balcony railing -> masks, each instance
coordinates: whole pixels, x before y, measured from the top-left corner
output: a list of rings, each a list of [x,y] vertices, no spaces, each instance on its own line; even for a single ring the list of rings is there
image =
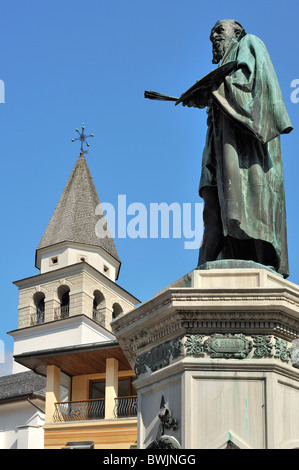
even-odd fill
[[[100,311],[94,308],[93,311],[93,320],[105,328],[105,314]]]
[[[137,412],[138,402],[137,396],[129,396],[125,397],[119,397],[115,398],[114,415],[115,418],[136,417],[137,416]]]
[[[53,419],[54,422],[63,422],[84,420],[103,419],[105,418],[105,399],[90,399],[92,400],[76,401],[68,401],[55,403],[55,409]],[[137,396],[128,396],[126,397],[119,397],[115,398],[114,415],[115,418],[120,418],[137,417],[137,404],[138,406]]]
[[[64,306],[55,308],[54,313],[54,318],[55,320],[60,319],[67,318],[69,315],[69,305]]]
[[[55,404],[55,410],[53,418],[54,422],[60,422],[81,420],[104,419],[105,415],[105,399],[91,399],[93,400],[60,402]]]
[[[41,312],[35,312],[35,313],[31,315],[31,325],[35,325],[44,323],[44,311],[39,311]]]
[[[70,310],[69,305],[65,305],[65,306],[56,307],[54,310],[54,319],[56,320],[63,319],[69,317]],[[93,309],[92,313],[92,317],[94,321],[105,328],[105,315],[102,311],[95,309]],[[31,315],[31,325],[35,325],[37,324],[44,323],[45,316],[44,311],[35,312],[35,313]]]

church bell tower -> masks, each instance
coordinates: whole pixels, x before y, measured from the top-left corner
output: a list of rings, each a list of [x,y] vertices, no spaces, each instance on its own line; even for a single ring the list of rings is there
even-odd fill
[[[36,250],[35,265],[40,271],[38,275],[14,282],[19,289],[19,314],[18,329],[9,333],[14,337],[14,355],[31,351],[40,351],[52,348],[66,347],[92,343],[115,340],[110,324],[119,314],[130,310],[140,301],[116,284],[121,264],[113,239],[110,234],[106,221],[100,220],[106,227],[106,236],[102,238],[97,237],[95,228],[99,218],[99,212],[104,217],[98,194],[92,179],[83,150],[83,144],[86,140],[83,127],[79,138],[74,140],[81,140],[81,151],[46,229]],[[15,362],[13,372],[19,372],[25,369]]]

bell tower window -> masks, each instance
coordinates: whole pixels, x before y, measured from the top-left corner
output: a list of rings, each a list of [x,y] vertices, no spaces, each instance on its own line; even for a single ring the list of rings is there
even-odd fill
[[[31,323],[34,324],[39,324],[44,323],[45,317],[45,296],[42,292],[38,292],[34,295],[35,313],[31,319]]]
[[[117,303],[114,303],[113,306],[112,316],[112,320],[116,319],[118,315],[120,315],[123,311],[122,307]]]
[[[69,316],[69,310],[70,296],[69,298],[70,291],[69,287],[65,285],[63,285],[58,288],[58,297],[60,301],[60,307],[56,308],[55,311],[55,319],[60,319],[65,318]]]
[[[59,264],[59,260],[58,256],[53,256],[55,257],[51,257],[50,260],[50,265],[53,266]]]
[[[93,309],[93,320],[105,327],[105,309],[106,305],[105,303],[105,299],[102,293],[98,290],[96,290],[95,292],[94,290]]]
[[[109,267],[105,265],[104,264],[103,269],[105,273],[105,274],[109,275]]]

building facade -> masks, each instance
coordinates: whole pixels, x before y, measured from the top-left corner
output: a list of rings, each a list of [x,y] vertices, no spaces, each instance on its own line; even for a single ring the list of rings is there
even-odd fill
[[[99,218],[104,217],[96,190],[83,151],[78,158],[40,243],[36,250],[35,264],[40,274],[14,282],[19,290],[19,314],[18,329],[8,332],[14,338],[14,359],[13,376],[30,371],[46,379],[44,414],[38,425],[43,431],[44,437],[42,444],[45,448],[83,447],[106,448],[129,448],[137,443],[137,399],[132,381],[136,378],[111,329],[111,322],[120,314],[130,311],[139,301],[116,283],[121,264],[114,242],[110,234],[105,219],[101,220],[106,236],[96,235],[95,228]],[[36,441],[36,448],[41,448],[41,439]]]

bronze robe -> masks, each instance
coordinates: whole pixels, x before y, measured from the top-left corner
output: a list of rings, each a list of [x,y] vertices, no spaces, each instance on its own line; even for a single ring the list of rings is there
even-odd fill
[[[237,60],[237,69],[226,78],[212,93],[213,105],[207,109],[208,117],[208,128],[204,152],[199,192],[204,186],[217,185],[224,235],[243,240],[248,239],[264,240],[274,247],[277,257],[275,270],[285,277],[289,276],[286,233],[286,216],[284,182],[282,159],[280,140],[280,134],[287,133],[293,129],[282,97],[276,74],[265,46],[261,40],[253,35],[247,34],[239,42],[233,39],[220,65],[232,60]]]

